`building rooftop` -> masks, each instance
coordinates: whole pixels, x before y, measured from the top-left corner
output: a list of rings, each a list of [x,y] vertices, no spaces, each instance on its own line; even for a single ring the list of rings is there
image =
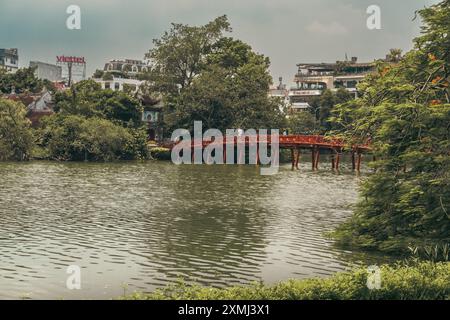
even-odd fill
[[[116,60],[114,59],[107,62],[104,67],[104,71],[109,72],[120,72],[133,74],[142,72],[146,72],[148,68],[148,64],[144,61],[140,60],[128,59],[124,59]]]
[[[18,50],[17,48],[13,48],[7,49],[4,48],[0,49],[0,55],[5,55],[14,56],[18,57]]]

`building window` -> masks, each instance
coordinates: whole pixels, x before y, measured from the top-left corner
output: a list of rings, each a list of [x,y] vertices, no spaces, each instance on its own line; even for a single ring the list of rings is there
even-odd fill
[[[114,85],[115,89],[116,90],[120,90],[120,83],[116,82]]]
[[[356,88],[357,85],[357,81],[348,81],[347,84],[347,86],[345,87],[350,88]]]
[[[109,82],[105,82],[104,87],[106,89],[110,89],[110,87],[111,87]]]

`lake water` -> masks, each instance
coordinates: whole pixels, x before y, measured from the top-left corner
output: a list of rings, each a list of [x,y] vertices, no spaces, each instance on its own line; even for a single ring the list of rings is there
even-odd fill
[[[282,167],[276,176],[261,176],[256,166],[216,166],[196,165],[176,166],[168,162],[149,162],[96,163],[58,163],[54,162],[0,163],[0,299],[24,298],[43,299],[77,299],[114,298],[126,292],[149,291],[168,284],[181,278],[201,284],[219,287],[261,281],[272,283],[291,278],[324,277],[345,269],[355,263],[383,263],[387,257],[371,256],[337,248],[323,234],[333,229],[351,215],[351,205],[357,201],[357,186],[361,178],[344,167],[340,174],[332,173],[327,162],[319,172],[312,172],[309,163],[302,164],[301,171],[291,171],[289,166]],[[81,290],[70,290],[66,288],[67,268],[71,265],[81,266]]]

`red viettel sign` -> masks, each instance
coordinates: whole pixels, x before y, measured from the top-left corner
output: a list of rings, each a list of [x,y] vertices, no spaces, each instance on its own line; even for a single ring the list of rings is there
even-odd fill
[[[57,62],[62,63],[72,63],[85,64],[85,57],[64,56],[63,56],[57,56]]]

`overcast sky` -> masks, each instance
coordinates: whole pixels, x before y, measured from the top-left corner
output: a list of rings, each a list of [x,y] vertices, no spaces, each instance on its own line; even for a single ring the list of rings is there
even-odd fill
[[[27,66],[30,60],[56,63],[56,55],[74,55],[87,57],[89,76],[96,68],[102,68],[106,61],[113,58],[132,58],[141,59],[152,45],[152,39],[160,36],[174,22],[196,25],[204,24],[220,15],[227,14],[233,28],[232,36],[248,42],[257,51],[270,57],[272,77],[282,76],[291,83],[298,62],[332,62],[356,55],[361,62],[383,57],[390,48],[411,49],[411,41],[419,32],[419,21],[413,21],[415,10],[439,2],[436,0],[158,0],[0,0],[0,48],[10,47],[19,48],[20,66]],[[66,9],[71,3],[81,7],[82,30],[67,30],[66,25]],[[367,30],[367,7],[373,4],[381,6],[382,30]]]

